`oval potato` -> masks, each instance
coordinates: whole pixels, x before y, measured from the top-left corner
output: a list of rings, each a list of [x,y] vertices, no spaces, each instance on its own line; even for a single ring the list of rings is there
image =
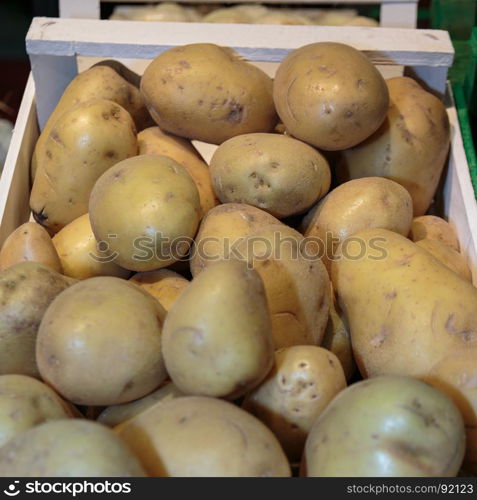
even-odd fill
[[[241,135],[227,140],[218,147],[211,160],[210,169],[214,189],[222,203],[246,203],[267,211],[279,219],[303,212],[320,199],[329,191],[331,175],[327,161],[319,152],[310,146],[289,136],[277,134],[256,133]]]
[[[385,119],[390,97],[384,79],[368,58],[356,49],[348,45],[331,42],[319,42],[303,46],[289,53],[279,66],[274,80],[273,91],[274,102],[279,116],[289,133],[298,139],[324,150],[342,150],[358,144],[375,132]]]
[[[261,384],[246,396],[242,407],[258,418],[274,432],[291,462],[300,460],[305,443],[306,437],[314,422],[337,394],[346,387],[346,381],[343,369],[337,357],[332,353],[321,347],[313,346],[294,346],[278,350],[275,354],[275,362],[272,370]]]
[[[458,252],[460,248],[459,242],[454,227],[449,222],[439,217],[431,215],[424,215],[413,219],[409,235],[410,239],[415,242],[425,239],[437,240]]]
[[[194,396],[188,396],[157,404],[116,428],[118,434],[139,458],[148,474],[154,477],[285,477],[290,476],[290,468],[278,441],[271,431],[257,419],[243,410],[225,401],[213,398]],[[205,435],[207,444],[203,446]]]

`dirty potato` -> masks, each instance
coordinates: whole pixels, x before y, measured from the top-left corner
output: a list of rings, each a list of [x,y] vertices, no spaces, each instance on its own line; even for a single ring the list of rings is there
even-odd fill
[[[141,91],[151,115],[161,129],[179,136],[215,144],[220,144],[226,140],[237,135],[255,132],[271,132],[277,121],[272,95],[272,79],[257,67],[243,60],[230,49],[207,43],[197,43],[172,48],[157,56],[146,69],[141,80]]]

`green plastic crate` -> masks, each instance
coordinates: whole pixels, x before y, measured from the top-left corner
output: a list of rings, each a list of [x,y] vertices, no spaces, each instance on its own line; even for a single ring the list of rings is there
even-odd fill
[[[434,29],[440,29],[448,31],[453,40],[469,40],[473,28],[476,24],[477,0],[432,0],[431,9],[431,24]]]

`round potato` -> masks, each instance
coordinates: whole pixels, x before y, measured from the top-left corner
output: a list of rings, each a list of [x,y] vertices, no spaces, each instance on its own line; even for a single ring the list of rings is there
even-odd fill
[[[327,161],[320,153],[310,146],[289,136],[274,134],[256,133],[242,135],[229,139],[218,147],[213,156],[210,165],[210,171],[215,192],[222,203],[246,203],[262,209],[279,218],[290,216],[304,211],[324,196],[330,188],[331,175]]]
[[[65,275],[81,280],[97,276],[114,276],[123,278],[127,278],[131,273],[127,270],[119,266],[112,260],[111,256],[95,239],[90,223],[89,214],[84,214],[70,223],[53,236],[52,241],[60,260]]]
[[[167,156],[176,161],[184,167],[192,178],[198,190],[200,198],[200,202],[203,215],[218,204],[212,185],[208,166],[203,160],[197,151],[189,141],[183,138],[164,133],[157,127],[150,127],[140,132],[137,137],[139,150],[139,155],[162,155]]]
[[[114,427],[134,417],[159,402],[164,402],[171,399],[184,396],[184,394],[171,382],[166,382],[157,390],[137,400],[119,405],[110,406],[103,410],[97,418],[98,422],[111,427]]]
[[[354,356],[363,378],[388,374],[421,377],[428,375],[434,365],[451,353],[466,350],[477,356],[477,288],[441,263],[428,252],[403,236],[385,229],[364,229],[344,242],[338,253],[338,257],[332,264],[332,281],[350,329]]]
[[[397,183],[387,179],[374,177],[351,180],[332,190],[305,218],[303,224],[305,237],[313,239],[318,253],[328,267],[340,243],[360,230],[367,228],[381,228],[390,230],[407,236],[411,225],[413,212],[411,197],[406,189]]]
[[[344,44],[331,42],[319,42],[304,46],[291,52],[281,63],[276,74],[273,87],[273,97],[278,114],[289,133],[298,139],[324,150],[342,150],[358,144],[375,132],[385,119],[389,103],[388,91],[383,77],[365,55],[352,47]]]
[[[425,377],[425,381],[450,397],[459,409],[463,417],[466,430],[466,453],[464,461],[464,469],[476,475],[477,471],[477,374],[476,356],[475,352],[463,351],[451,354],[435,365],[431,371],[429,376]]]
[[[118,162],[137,154],[136,130],[133,120],[126,110],[112,101],[98,99],[79,104],[69,109],[58,118],[44,142],[44,146],[37,156],[38,169],[33,184],[30,199],[30,206],[35,220],[47,228],[50,232],[55,233],[78,217],[88,212],[88,202],[91,191],[96,181],[105,171]]]
[[[297,345],[318,345],[322,342],[329,315],[330,299],[329,291],[330,283],[328,274],[322,262],[313,255],[308,254],[307,242],[298,232],[287,226],[281,224],[264,226],[253,231],[236,248],[237,252],[260,276],[263,282],[272,321],[272,330],[275,349]]]
[[[258,384],[271,368],[273,360],[273,346],[271,322],[263,285],[259,275],[240,261],[232,260],[216,263],[205,270],[191,282],[187,289],[183,292],[167,315],[163,332],[163,351],[167,370],[174,383],[183,393],[232,398],[239,397]]]
[[[76,419],[57,420],[44,423],[19,435],[0,449],[0,477],[142,477],[146,475],[136,458],[114,432],[106,427],[94,422]]]
[[[472,274],[466,260],[462,255],[445,244],[440,242],[439,240],[423,239],[416,242],[416,244],[430,253],[447,267],[457,273],[464,279],[472,283]]]
[[[194,277],[209,265],[216,261],[220,261],[233,256],[233,249],[251,233],[256,229],[269,225],[280,224],[279,220],[266,212],[250,205],[226,203],[218,206],[213,209],[202,219],[191,254],[190,265],[191,272]]]
[[[106,406],[131,401],[147,394],[160,385],[166,377],[161,348],[161,330],[166,312],[155,299],[135,285],[115,277],[95,277],[77,283],[56,298],[49,307],[42,320],[38,334],[36,354],[41,377],[67,399],[77,404]]]
[[[416,242],[424,239],[437,240],[458,252],[460,248],[459,242],[454,228],[450,223],[439,217],[431,215],[424,215],[413,219],[411,226],[409,237],[412,241]]]
[[[0,375],[9,374],[21,374],[39,378],[39,374],[35,355],[35,348],[38,330],[43,316],[49,305],[57,295],[75,282],[75,281],[35,262],[23,262],[14,265],[0,272]]]
[[[351,336],[342,311],[337,301],[331,283],[330,290],[330,309],[328,321],[323,340],[321,345],[333,353],[339,360],[343,368],[347,380],[350,380],[356,371],[356,363],[353,356],[351,341]]]
[[[440,392],[421,381],[408,377],[387,376],[374,378],[354,384],[340,393],[315,422],[307,439],[302,470],[307,476],[318,477],[328,476],[351,477],[389,476],[394,477],[451,477],[457,475],[464,455],[465,445],[464,427],[461,415],[450,399]]]
[[[198,43],[172,48],[157,56],[146,69],[141,80],[141,90],[150,114],[162,130],[191,139],[196,139],[215,144],[220,144],[226,140],[237,135],[255,132],[271,132],[277,121],[272,95],[272,80],[263,71],[243,60],[230,49],[207,43]]]
[[[118,163],[101,176],[92,190],[89,206],[90,219],[94,235],[98,241],[106,242],[114,262],[124,268],[135,271],[149,271],[168,266],[186,255],[199,223],[201,211],[198,191],[192,179],[185,169],[175,161],[165,156],[141,155]]]
[[[0,375],[0,448],[11,439],[17,435],[43,422],[54,419],[62,419],[75,416],[72,407],[64,401],[49,387],[36,379],[22,375]]]
[[[346,381],[343,369],[337,357],[332,353],[323,348],[315,346],[294,346],[287,348],[281,349],[275,353],[275,363],[273,369],[259,386],[246,396],[243,407],[265,423],[276,435],[289,459],[294,462],[300,459],[304,448],[306,437],[316,419],[338,393],[346,387]]]
[[[271,431],[256,418],[232,404],[222,400],[206,397],[190,396],[175,399],[155,405],[148,410],[120,425],[116,430],[120,437],[126,442],[139,458],[149,476],[160,477],[283,477],[290,476],[290,468],[278,441]]]
[[[3,245],[0,251],[0,271],[20,262],[27,261],[32,261],[43,265],[59,273],[62,273],[62,268],[59,257],[48,233],[42,226],[34,222],[28,222],[21,225],[8,236]]]
[[[162,306],[166,311],[170,310],[172,306],[189,284],[189,281],[177,273],[168,269],[160,269],[160,270],[134,274],[129,280],[138,285],[159,301]]]
[[[409,192],[413,200],[414,216],[424,215],[433,199],[446,161],[450,143],[450,126],[445,106],[437,97],[423,89],[416,81],[407,77],[396,77],[386,81],[389,90],[390,104],[386,119],[380,128],[365,141],[341,153],[341,158],[336,167],[337,177],[340,181],[370,176],[387,177],[404,186]]]

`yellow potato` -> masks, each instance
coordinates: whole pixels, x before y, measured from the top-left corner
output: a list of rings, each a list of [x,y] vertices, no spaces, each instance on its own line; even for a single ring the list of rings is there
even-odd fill
[[[69,109],[57,119],[44,141],[44,147],[37,154],[37,170],[30,197],[30,204],[35,220],[54,233],[78,217],[88,212],[88,200],[95,182],[106,170],[118,162],[137,154],[136,132],[133,120],[126,110],[114,102],[100,99],[79,104]]]
[[[76,419],[50,421],[42,424],[19,435],[0,449],[0,477],[142,477],[146,475],[136,458],[122,441],[116,436],[114,432],[106,427],[94,422]]]
[[[271,132],[277,122],[277,118],[272,97],[272,80],[260,69],[242,60],[230,49],[207,43],[198,43],[171,48],[157,56],[146,69],[141,81],[141,91],[150,114],[162,130],[187,138],[196,139],[215,144],[219,144],[236,135],[255,132]]]
[[[352,47],[344,44],[331,42],[320,42],[307,45],[293,51],[281,62],[276,74],[273,87],[273,96],[278,115],[291,135],[318,148],[326,150],[342,150],[360,143],[377,130],[385,118],[389,102],[389,96],[384,79],[366,56]]]
[[[476,355],[474,351],[465,351],[457,354],[451,354],[435,365],[432,369],[429,375],[425,377],[425,381],[450,397],[459,409],[463,417],[466,430],[466,455],[464,461],[464,469],[476,475],[477,471],[477,373]]]
[[[105,241],[109,246],[109,253],[115,256],[114,262],[127,269],[135,271],[149,271],[168,266],[186,255],[199,223],[201,211],[198,191],[192,179],[185,169],[175,161],[165,156],[141,155],[118,163],[102,175],[93,188],[89,204],[90,219],[94,235],[98,241]]]
[[[177,273],[168,269],[160,269],[160,270],[134,274],[129,280],[138,285],[158,300],[165,310],[169,311],[173,305],[187,287],[190,282]]]
[[[54,419],[61,419],[73,417],[74,413],[72,407],[64,401],[49,387],[36,379],[22,375],[0,375],[0,448],[11,439],[17,435],[43,422]]]
[[[307,439],[301,472],[312,477],[383,477],[452,477],[458,474],[465,448],[465,436],[462,418],[452,401],[442,393],[422,382],[409,377],[383,376],[359,382],[341,392],[315,422]]]
[[[315,421],[335,396],[346,387],[346,381],[343,369],[337,357],[332,353],[323,348],[315,346],[294,346],[282,349],[275,353],[275,363],[273,369],[259,386],[246,396],[243,407],[257,417],[271,429],[277,437],[289,459],[293,461],[300,460],[305,443],[306,437]]]
[[[439,217],[431,215],[426,215],[414,218],[412,222],[409,236],[412,241],[416,242],[425,239],[437,240],[458,252],[460,248],[459,242],[454,228],[450,223]]]
[[[339,360],[343,368],[347,380],[350,380],[356,371],[356,364],[353,355],[350,333],[343,314],[335,296],[332,285],[330,287],[330,309],[328,321],[323,340],[321,345],[333,353]]]
[[[386,119],[377,132],[360,144],[342,153],[340,162],[337,166],[338,179],[343,180],[374,176],[386,177],[403,185],[409,192],[413,200],[414,216],[423,215],[429,207],[436,191],[442,171],[446,161],[450,142],[450,127],[445,106],[437,97],[423,89],[417,82],[407,77],[396,77],[386,81],[389,90],[390,104]]]
[[[143,412],[152,406],[159,402],[169,401],[171,399],[184,396],[182,392],[178,390],[176,386],[171,382],[167,382],[158,389],[142,398],[131,402],[118,405],[110,406],[103,410],[97,418],[98,422],[111,427],[114,427],[130,419]]]
[[[440,242],[439,240],[423,239],[416,242],[417,245],[426,250],[447,267],[457,273],[464,279],[472,283],[472,274],[466,260],[462,255],[445,244]]]
[[[77,283],[56,298],[45,313],[39,329],[36,350],[37,361],[42,378],[67,399],[77,404],[105,406],[124,403],[144,396],[160,385],[166,378],[161,346],[161,330],[166,312],[155,299],[135,285],[115,277],[95,277]]]
[[[268,225],[251,232],[244,241],[237,246],[237,251],[262,278],[271,315],[274,344],[276,349],[296,345],[318,345],[322,342],[329,315],[330,299],[329,290],[330,284],[328,274],[322,262],[313,255],[307,254],[308,247],[303,237],[296,231],[286,225]]]
[[[233,260],[215,263],[196,277],[178,299],[166,317],[163,333],[163,351],[167,371],[175,385],[185,393],[229,398],[233,399],[239,397],[258,384],[271,368],[273,360],[273,346],[270,316],[262,282],[258,274],[239,261]]]
[[[343,244],[340,258],[332,263],[332,280],[350,328],[353,350],[361,374],[366,378],[382,374],[395,374],[419,377],[426,376],[437,363],[450,353],[461,351],[473,352],[477,357],[477,289],[441,263],[426,251],[399,234],[382,229],[366,229],[355,234],[348,244],[346,240]]]
[[[149,475],[157,477],[290,477],[290,468],[278,441],[271,431],[253,416],[228,402],[213,398],[190,396],[175,399],[155,405],[148,410],[119,426],[116,431],[138,457]]]
[[[47,231],[41,225],[34,222],[28,222],[21,225],[8,236],[0,250],[0,270],[3,270],[15,264],[25,261],[32,261],[43,265],[59,273],[62,273],[62,267],[58,255]]]
[[[39,378],[37,364],[35,358],[35,348],[38,329],[43,316],[49,305],[58,294],[75,282],[75,281],[35,262],[23,262],[14,265],[0,272],[0,375],[9,374],[21,374]]]
[[[98,244],[94,236],[89,219],[89,214],[85,214],[71,222],[58,232],[55,235],[52,240],[60,260],[65,275],[81,280],[96,276],[114,276],[126,278],[130,275],[130,271],[120,267],[103,248],[102,244]]]
[[[213,262],[233,257],[235,247],[257,228],[273,224],[280,224],[279,220],[266,212],[250,205],[244,204],[227,203],[218,206],[213,209],[202,219],[192,251],[190,262],[191,273],[195,277],[204,269]]]
[[[381,228],[390,230],[407,236],[412,220],[412,200],[405,188],[388,179],[371,177],[349,181],[332,190],[305,218],[303,222],[305,237],[316,240],[317,253],[324,256],[323,261],[328,268],[338,246],[344,240],[362,229],[369,228]]]
[[[329,191],[331,175],[327,161],[319,152],[310,146],[289,136],[277,134],[256,133],[242,135],[229,139],[218,147],[211,160],[210,169],[213,185],[219,199],[224,203],[246,203],[262,209],[277,217],[282,218],[303,212],[320,199]]]
[[[147,154],[168,156],[183,166],[192,178],[196,185],[199,192],[201,206],[203,214],[207,213],[211,209],[219,203],[213,190],[208,166],[201,157],[197,151],[189,141],[183,138],[164,133],[157,127],[150,127],[140,132],[137,137],[139,150],[139,155],[143,155]]]

